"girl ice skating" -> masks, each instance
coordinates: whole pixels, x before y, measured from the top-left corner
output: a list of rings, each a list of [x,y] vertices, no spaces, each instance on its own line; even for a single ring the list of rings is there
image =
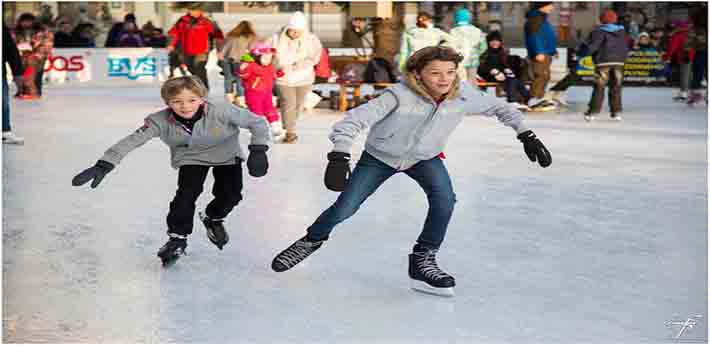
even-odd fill
[[[212,192],[214,197],[201,215],[209,239],[221,250],[229,239],[223,224],[225,218],[242,198],[242,162],[245,156],[239,141],[239,128],[246,128],[252,133],[247,164],[250,175],[260,177],[267,173],[268,163],[266,152],[271,139],[269,128],[264,118],[230,104],[218,105],[206,102],[207,89],[197,77],[189,76],[167,80],[162,86],[161,95],[168,107],[145,118],[144,124],[131,134],[109,148],[94,166],[85,170],[73,178],[72,185],[79,186],[93,180],[91,187],[96,188],[105,176],[130,152],[158,136],[170,149],[172,167],[179,170],[177,193],[170,205],[167,221],[169,241],[159,250],[158,255],[166,266],[183,254],[187,245],[187,236],[192,233],[195,205],[197,199],[203,190],[203,185],[210,167],[215,180]]]
[[[272,62],[275,50],[269,43],[259,42],[250,50],[250,54],[246,55],[241,58],[242,62],[239,67],[239,71],[235,71],[241,78],[245,96],[246,104],[251,111],[258,115],[264,116],[270,124],[274,137],[274,141],[278,142],[283,139],[284,133],[280,117],[278,112],[273,105],[272,92],[275,79],[284,75],[281,70],[276,71]]]

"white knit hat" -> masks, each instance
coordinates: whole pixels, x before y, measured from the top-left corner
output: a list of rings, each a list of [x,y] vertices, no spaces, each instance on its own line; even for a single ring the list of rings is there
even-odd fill
[[[306,30],[306,19],[303,13],[299,11],[296,11],[291,17],[287,26],[288,29],[305,30]]]

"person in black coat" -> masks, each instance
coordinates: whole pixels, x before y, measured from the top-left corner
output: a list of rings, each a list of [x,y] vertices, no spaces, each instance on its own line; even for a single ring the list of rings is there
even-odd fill
[[[3,30],[2,71],[3,76],[2,79],[2,142],[5,144],[22,144],[25,139],[15,136],[11,129],[10,119],[9,90],[7,76],[6,65],[9,65],[12,71],[14,81],[17,85],[21,85],[23,76],[24,68],[18,49],[8,27],[3,23],[2,32]]]
[[[523,59],[517,56],[509,54],[503,43],[502,35],[497,31],[493,31],[486,36],[488,47],[485,53],[481,55],[478,70],[478,75],[489,82],[503,83],[504,88],[508,102],[516,102],[521,104],[524,110],[530,98],[530,94],[528,90],[520,79],[524,70],[524,63]]]

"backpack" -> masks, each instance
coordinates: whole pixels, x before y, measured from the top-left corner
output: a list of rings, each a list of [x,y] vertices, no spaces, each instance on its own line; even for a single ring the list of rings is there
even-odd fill
[[[388,61],[382,58],[374,58],[369,61],[365,69],[363,78],[365,82],[370,83],[393,83],[397,81],[393,71],[392,66]]]

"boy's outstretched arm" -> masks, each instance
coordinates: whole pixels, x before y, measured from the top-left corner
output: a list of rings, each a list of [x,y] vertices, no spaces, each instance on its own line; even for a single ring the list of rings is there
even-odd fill
[[[124,138],[109,148],[95,165],[81,172],[72,179],[72,185],[79,186],[84,184],[92,180],[91,188],[96,188],[105,176],[107,174],[114,169],[127,154],[133,150],[141,146],[151,139],[160,135],[160,129],[157,123],[150,116],[145,119],[144,125],[139,128],[133,133]]]

